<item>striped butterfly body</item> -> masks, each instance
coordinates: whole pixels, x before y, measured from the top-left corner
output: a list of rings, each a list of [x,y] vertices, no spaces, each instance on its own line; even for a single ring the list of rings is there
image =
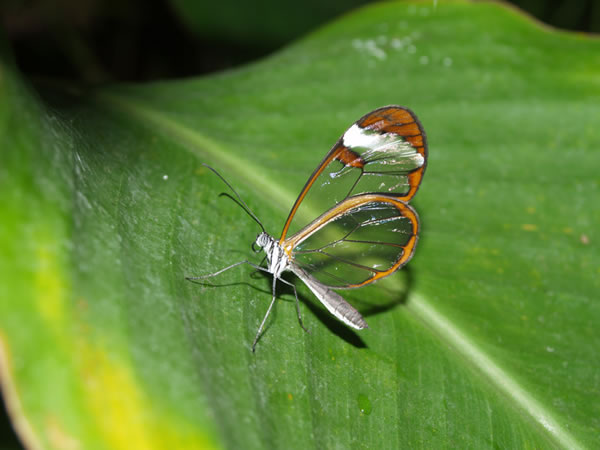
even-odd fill
[[[192,281],[211,277],[242,264],[247,264],[273,275],[271,303],[260,325],[252,346],[253,351],[275,302],[277,280],[290,285],[294,291],[299,321],[303,329],[296,287],[280,276],[285,271],[290,271],[303,281],[330,313],[347,325],[356,329],[364,329],[368,326],[361,314],[333,289],[347,289],[361,287],[391,274],[407,263],[413,255],[418,238],[419,222],[417,213],[408,203],[417,192],[426,167],[427,147],[425,134],[416,116],[408,109],[398,106],[386,106],[372,111],[353,124],[342,136],[317,167],[306,183],[291,210],[279,239],[275,239],[266,232],[263,225],[224,178],[210,167],[233,191],[244,208],[262,228],[254,244],[266,253],[267,267],[262,267],[245,260],[208,275],[186,278]]]

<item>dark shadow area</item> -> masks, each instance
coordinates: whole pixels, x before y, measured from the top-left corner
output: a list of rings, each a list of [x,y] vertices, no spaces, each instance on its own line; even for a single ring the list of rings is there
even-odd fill
[[[1,406],[0,411],[0,448],[4,450],[16,450],[25,448],[21,444],[14,430],[4,402],[0,399]]]
[[[317,318],[328,328],[330,332],[342,339],[349,344],[357,348],[367,348],[367,345],[357,332],[334,317],[325,309],[319,307],[310,301],[307,301],[304,297],[299,295],[299,297]]]
[[[596,0],[547,0],[543,1],[537,0],[511,0],[506,3],[511,4],[518,8],[522,9],[542,22],[557,28],[561,28],[570,30],[596,33],[600,32],[600,3]]]
[[[403,267],[400,271],[389,276],[397,276],[401,272],[405,277],[406,281],[404,290],[398,294],[398,290],[385,289],[385,290],[397,296],[394,300],[383,304],[365,306],[359,309],[363,316],[367,317],[386,312],[395,308],[400,305],[406,304],[409,294],[414,286],[414,269],[411,267],[409,262],[407,266]]]
[[[268,55],[322,25],[368,2],[364,0],[338,0],[330,2],[309,2],[304,5],[293,3],[247,3],[231,1],[220,4],[189,3],[182,9],[167,0],[128,0],[124,2],[63,0],[33,0],[0,2],[0,25],[14,51],[19,66],[26,75],[71,80],[84,85],[96,85],[116,81],[139,81],[180,78],[217,72],[240,66]],[[508,2],[551,26],[572,30],[596,33],[600,31],[600,3],[596,0],[513,0]]]
[[[114,81],[140,81],[182,77],[194,74],[210,73],[241,65],[266,55],[277,49],[276,44],[250,40],[239,40],[217,35],[197,35],[184,24],[169,1],[155,0],[128,0],[124,2],[109,2],[105,0],[63,0],[59,2],[44,0],[35,0],[28,2],[0,2],[0,16],[1,24],[14,50],[19,67],[26,74],[47,77],[75,80],[84,84],[96,85]]]

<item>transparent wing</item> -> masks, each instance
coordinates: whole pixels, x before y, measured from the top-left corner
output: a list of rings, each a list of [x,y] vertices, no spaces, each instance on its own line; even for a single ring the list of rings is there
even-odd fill
[[[425,133],[415,115],[408,109],[398,106],[386,106],[373,111],[360,119],[349,128],[329,152],[308,180],[295,203],[284,226],[280,241],[282,244],[287,236],[298,232],[323,211],[327,211],[346,198],[355,195],[375,193],[394,197],[405,202],[409,201],[417,191],[426,166],[427,150]]]
[[[367,194],[348,198],[322,215],[298,233],[287,239],[283,244],[285,250],[296,264],[322,284],[332,288],[352,288],[359,287],[391,274],[409,261],[413,254],[417,240],[419,224],[417,215],[411,206],[394,197],[377,194]]]

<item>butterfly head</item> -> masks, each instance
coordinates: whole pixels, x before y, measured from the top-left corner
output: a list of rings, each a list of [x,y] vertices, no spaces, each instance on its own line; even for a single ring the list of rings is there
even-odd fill
[[[273,238],[267,233],[263,231],[257,236],[256,240],[253,244],[253,248],[255,252],[259,252],[264,249],[268,253],[269,248],[271,247],[273,242]]]
[[[271,236],[269,236],[269,234],[265,232],[261,232],[257,237],[256,241],[256,245],[260,247],[261,248],[267,247],[272,241],[273,240]]]

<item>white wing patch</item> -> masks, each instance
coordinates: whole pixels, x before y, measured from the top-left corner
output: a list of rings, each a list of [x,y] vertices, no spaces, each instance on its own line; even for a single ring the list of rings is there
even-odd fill
[[[345,133],[343,139],[344,146],[350,149],[359,148],[365,149],[365,152],[360,154],[366,163],[377,160],[381,154],[385,154],[386,158],[383,164],[405,164],[410,163],[411,166],[421,167],[424,163],[424,157],[407,141],[397,134],[393,133],[381,133],[360,127],[355,123]]]

